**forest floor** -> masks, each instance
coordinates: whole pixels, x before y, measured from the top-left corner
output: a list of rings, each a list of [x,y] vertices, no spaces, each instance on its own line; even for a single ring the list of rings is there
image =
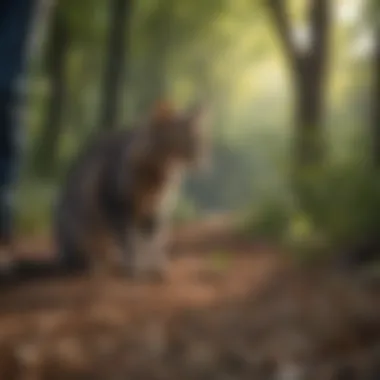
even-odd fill
[[[174,235],[173,247],[176,254],[172,261],[168,281],[162,284],[134,283],[124,279],[108,278],[94,301],[90,303],[91,286],[87,278],[36,280],[0,290],[0,380],[48,380],[79,379],[98,380],[201,379],[232,380],[236,379],[281,380],[380,379],[380,281],[365,281],[362,277],[348,278],[330,270],[297,268],[291,265],[284,256],[267,246],[252,243],[233,233],[229,222],[222,217],[179,228]],[[44,239],[23,241],[19,246],[27,252],[49,250]]]

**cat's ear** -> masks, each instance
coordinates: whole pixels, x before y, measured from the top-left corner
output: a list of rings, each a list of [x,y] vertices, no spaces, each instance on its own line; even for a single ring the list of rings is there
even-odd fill
[[[175,112],[174,108],[168,101],[160,100],[162,101],[157,101],[154,105],[151,114],[151,120],[154,126],[155,125],[165,125],[174,118],[176,113]]]
[[[186,112],[186,115],[188,119],[196,120],[203,116],[205,112],[205,108],[203,104],[201,103],[194,103],[194,104],[190,106]]]
[[[198,102],[198,103],[193,104],[191,107],[190,106],[186,112],[186,118],[189,124],[190,123],[194,127],[203,129],[206,128],[208,129],[211,121],[210,116],[211,116],[209,106],[208,108],[206,104]]]

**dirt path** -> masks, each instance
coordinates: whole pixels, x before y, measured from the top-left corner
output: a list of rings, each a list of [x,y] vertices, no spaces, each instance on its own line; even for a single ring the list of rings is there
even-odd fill
[[[355,284],[334,276],[314,276],[289,268],[277,254],[266,247],[254,245],[233,233],[228,219],[218,217],[197,225],[180,228],[175,232],[174,248],[177,253],[171,265],[168,281],[164,284],[135,284],[119,279],[110,279],[104,285],[95,302],[88,303],[89,284],[86,278],[37,281],[2,291],[0,295],[0,380],[25,379],[97,379],[101,380],[136,379],[256,379],[260,380],[279,379],[365,379],[372,380],[379,379],[380,369],[375,367],[380,357],[380,330],[379,289]],[[22,243],[23,247],[49,250],[43,240]],[[345,371],[356,377],[340,377]]]
[[[273,254],[263,249],[260,251],[248,242],[243,243],[232,236],[230,224],[222,217],[208,220],[195,226],[186,226],[175,231],[173,246],[178,255],[173,257],[167,281],[163,284],[136,283],[123,279],[110,278],[105,282],[92,307],[97,310],[118,310],[129,317],[153,312],[157,315],[171,315],[182,308],[191,307],[204,307],[225,299],[242,296],[256,287],[259,289],[271,276],[278,266],[278,261]],[[63,279],[35,280],[28,283],[6,289],[0,294],[0,322],[1,330],[11,333],[11,325],[16,327],[33,318],[48,318],[52,315],[75,313],[88,298],[92,283],[85,276],[71,279]],[[42,239],[34,239],[20,244],[24,251],[48,252],[52,248]]]

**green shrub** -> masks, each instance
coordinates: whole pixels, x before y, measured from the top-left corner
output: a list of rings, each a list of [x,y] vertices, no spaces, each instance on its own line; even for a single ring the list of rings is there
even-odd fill
[[[332,243],[339,245],[344,242],[351,241],[356,241],[371,235],[375,234],[380,223],[380,178],[375,172],[363,165],[342,165],[340,166],[330,167],[326,172],[320,186],[321,192],[317,203],[314,208],[313,218],[318,228],[324,231]]]
[[[323,170],[311,172],[304,182],[302,197],[302,202],[296,203],[291,207],[280,199],[272,199],[261,204],[245,221],[245,228],[252,236],[268,238],[281,243],[297,260],[306,261],[322,258],[335,253],[341,253],[342,248],[351,244],[355,244],[376,235],[380,224],[380,176],[371,168],[362,163],[348,163],[338,165],[331,165]]]
[[[243,218],[243,231],[247,234],[254,237],[274,240],[278,241],[282,239],[285,232],[289,225],[289,222],[291,217],[292,209],[289,204],[279,199],[271,198],[264,201],[258,206],[252,210],[249,211],[248,215]]]

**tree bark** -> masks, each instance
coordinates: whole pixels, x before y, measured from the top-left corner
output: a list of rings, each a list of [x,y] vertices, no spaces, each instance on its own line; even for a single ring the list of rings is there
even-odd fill
[[[132,0],[112,0],[110,3],[110,15],[109,32],[107,46],[107,61],[105,67],[103,82],[101,111],[99,119],[99,129],[112,130],[117,127],[119,120],[119,114],[121,98],[121,88],[126,70],[126,53],[128,49],[127,41],[129,36],[128,30],[130,25],[132,6]]]
[[[47,45],[46,58],[47,74],[49,78],[50,86],[50,92],[47,109],[47,113],[36,154],[36,170],[38,175],[42,177],[47,177],[53,174],[56,167],[58,152],[59,138],[61,134],[63,123],[63,112],[67,89],[66,67],[69,44],[69,35],[66,23],[58,7],[54,15],[52,22],[50,38]]]
[[[294,78],[296,98],[295,121],[295,137],[294,156],[296,169],[318,165],[322,163],[324,156],[323,128],[324,92],[326,80],[326,67],[328,55],[328,44],[330,25],[328,0],[311,0],[309,15],[309,20],[311,32],[311,41],[307,51],[302,51],[294,44],[290,22],[287,15],[285,0],[269,0],[269,7],[275,27],[283,45]]]
[[[321,164],[325,154],[324,150],[323,121],[324,99],[323,92],[323,88],[321,84],[322,78],[316,74],[312,66],[307,62],[304,67],[295,73],[296,78],[295,85],[296,102],[295,113],[295,136],[294,151],[295,169]]]
[[[372,154],[374,166],[376,169],[380,169],[380,25],[376,25],[375,43],[374,58],[374,87],[373,91],[372,130]]]

